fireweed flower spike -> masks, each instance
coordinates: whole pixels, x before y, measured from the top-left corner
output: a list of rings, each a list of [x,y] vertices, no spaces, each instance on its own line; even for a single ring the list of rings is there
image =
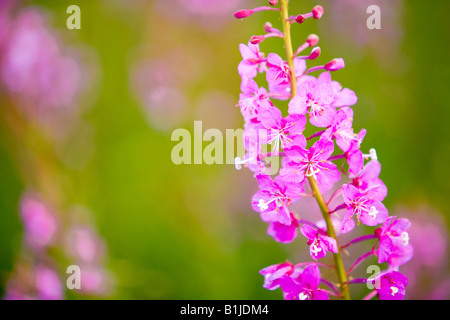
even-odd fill
[[[236,18],[243,18],[263,10],[280,11],[282,28],[276,29],[269,21],[264,24],[265,36],[253,36],[248,44],[240,44],[239,48],[243,58],[237,69],[242,79],[239,105],[244,121],[243,141],[246,153],[243,159],[235,158],[236,169],[246,167],[254,172],[259,188],[252,198],[252,208],[259,214],[262,221],[268,223],[267,234],[280,244],[295,241],[299,232],[305,237],[313,261],[294,264],[287,262],[266,267],[259,272],[265,277],[263,287],[269,290],[281,289],[284,299],[301,300],[327,300],[331,297],[350,300],[350,285],[357,284],[365,285],[374,279],[353,279],[351,274],[355,268],[375,255],[380,263],[388,262],[388,268],[374,277],[381,284],[367,294],[365,300],[377,296],[381,299],[404,299],[408,279],[398,271],[400,267],[412,258],[413,251],[408,230],[410,226],[409,220],[389,217],[388,211],[382,202],[387,195],[387,189],[380,177],[381,165],[374,149],[366,149],[362,145],[366,133],[365,129],[354,130],[354,112],[352,108],[358,101],[355,93],[332,79],[331,72],[345,68],[343,58],[334,59],[322,65],[311,65],[324,49],[317,47],[320,38],[316,35],[308,35],[304,43],[297,44],[295,52],[291,42],[291,29],[311,18],[320,19],[324,13],[324,8],[318,5],[306,14],[288,15],[288,0],[269,1],[270,7],[261,7],[251,10],[240,10],[235,13]],[[303,219],[293,207],[293,203],[306,196],[314,196],[322,215],[317,217],[318,224]],[[265,54],[260,51],[259,43],[272,37],[283,37],[286,59],[279,53],[272,52]],[[338,236],[349,233],[361,224],[374,228],[368,234],[356,236],[340,246]],[[369,251],[361,255],[352,254],[353,244],[372,241]],[[271,172],[266,160],[268,156],[281,159],[281,168],[276,172]],[[334,268],[337,276],[329,279],[321,278],[320,267]],[[284,118],[278,104],[287,99],[288,115]],[[333,255],[334,262],[331,266],[317,261],[326,257]],[[346,270],[341,252],[345,249],[350,261],[346,262],[350,267]],[[307,126],[315,130],[307,139],[303,134]],[[331,190],[331,196],[326,200],[322,194]],[[269,143],[273,146],[269,152],[263,151]],[[265,79],[266,83],[259,83],[255,80]],[[255,78],[262,73],[266,76]],[[298,239],[305,242],[304,237]]]

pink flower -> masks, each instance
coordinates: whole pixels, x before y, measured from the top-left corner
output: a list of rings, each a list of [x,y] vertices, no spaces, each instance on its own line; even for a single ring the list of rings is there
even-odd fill
[[[356,135],[354,134],[352,126],[353,118],[353,110],[348,107],[344,107],[337,111],[336,115],[332,124],[322,135],[321,138],[336,139],[336,142],[340,149],[345,152],[349,150],[351,146],[352,141],[356,139]]]
[[[334,150],[334,146],[333,141],[322,139],[319,140],[308,150],[295,146],[285,151],[287,158],[283,159],[283,166],[280,170],[280,174],[286,181],[290,182],[301,183],[306,177],[313,176],[318,181],[319,185],[327,185],[336,182],[340,179],[340,173],[334,163],[327,161],[333,152]]]
[[[330,237],[323,235],[317,230],[314,229],[308,225],[303,225],[300,229],[302,233],[308,240],[308,244],[310,247],[310,251],[311,257],[315,260],[317,260],[324,257],[329,249],[331,251],[337,254],[338,250],[336,240]]]
[[[266,73],[267,82],[271,85],[285,85],[290,84],[290,71],[289,67],[286,62],[284,62],[282,58],[278,55],[274,53],[269,53],[267,60],[267,65],[269,68]]]
[[[364,158],[363,154],[360,149],[360,145],[366,134],[366,130],[362,129],[359,134],[354,138],[356,139],[351,140],[349,149],[345,153],[346,158],[349,166],[349,176],[354,177],[358,175],[363,169],[364,165]]]
[[[73,107],[73,102],[80,88],[81,70],[76,60],[62,54],[58,41],[46,26],[46,22],[42,15],[31,9],[20,13],[11,25],[5,40],[0,67],[1,72],[0,77],[7,89],[32,107],[32,112]]]
[[[290,97],[291,87],[289,81],[288,83],[278,84],[273,82],[269,82],[269,89],[271,93],[276,94],[273,98],[280,100],[286,100]],[[303,74],[306,69],[306,63],[304,59],[298,58],[294,58],[294,62],[295,74],[297,78],[301,79],[301,77],[308,77],[303,75]]]
[[[378,263],[388,262],[390,266],[397,267],[409,261],[413,255],[413,248],[409,240],[409,234],[406,230],[410,228],[411,224],[408,219],[395,219],[395,217],[390,217],[383,223],[382,227],[375,230],[375,232],[379,239],[380,243],[377,251],[378,259]]]
[[[356,94],[351,90],[347,88],[343,88],[339,82],[331,80],[331,74],[328,72],[322,72],[317,79],[317,84],[326,83],[330,84],[333,88],[335,96],[332,105],[337,108],[341,107],[350,106],[356,104],[357,100]]]
[[[327,83],[317,84],[316,78],[313,80],[310,79],[300,82],[297,94],[289,103],[289,108],[288,110],[289,114],[298,114],[305,115],[308,111],[310,123],[318,127],[326,127],[332,124],[336,113],[335,107],[331,105],[335,97],[333,87]]]
[[[270,222],[267,230],[267,234],[272,237],[276,241],[280,243],[289,243],[293,241],[297,236],[297,232],[299,225],[298,221],[292,213],[290,215],[291,223],[288,225],[280,223],[279,221],[268,215],[262,215],[262,219],[266,222]]]
[[[259,72],[263,72],[265,69],[265,59],[264,55],[260,50],[258,44],[253,44],[249,42],[247,46],[243,44],[239,44],[239,49],[241,53],[243,59],[238,66],[238,73],[243,79],[248,78],[254,78]]]
[[[370,190],[372,196],[382,202],[387,195],[387,189],[385,185],[382,180],[378,178],[381,170],[381,164],[376,160],[370,160],[364,167],[363,171],[357,176],[352,180],[351,184],[357,188],[362,192],[368,191]]]
[[[38,291],[39,299],[46,300],[59,300],[63,299],[63,289],[62,284],[58,276],[55,271],[49,268],[45,267],[39,267],[36,271],[36,286]]]
[[[280,110],[276,107],[262,108],[258,117],[263,127],[267,129],[268,135],[260,142],[267,144],[274,143],[274,150],[278,151],[280,143],[283,149],[291,147],[296,143],[301,147],[306,147],[306,140],[302,134],[305,128],[306,122],[306,118],[302,115],[291,115],[285,118],[283,118]]]
[[[284,293],[286,300],[329,300],[327,293],[320,289],[319,286],[321,278],[320,277],[320,271],[316,264],[311,264],[303,270],[299,277],[294,278],[291,276],[284,276],[278,281]]]
[[[342,229],[344,233],[351,231],[354,227],[354,223],[353,216],[356,214],[358,222],[360,221],[366,225],[371,226],[375,226],[385,221],[388,217],[388,212],[384,205],[378,200],[373,198],[370,191],[362,193],[355,186],[348,184],[344,184],[342,188],[342,192],[345,204],[347,208],[347,213],[344,218]]]
[[[27,193],[21,200],[21,215],[24,222],[25,234],[26,239],[29,245],[37,249],[42,249],[48,246],[54,238],[58,228],[58,225],[56,219],[47,206],[36,198]]]
[[[376,288],[379,296],[380,300],[403,300],[405,293],[405,289],[408,284],[408,279],[402,274],[396,271],[391,272],[381,276],[379,288]]]
[[[241,86],[242,94],[241,92],[238,105],[240,108],[243,116],[246,121],[250,120],[258,115],[259,110],[264,107],[264,108],[268,108],[272,106],[272,104],[266,95],[267,91],[263,88],[259,88],[256,82],[252,79],[247,79],[242,82]]]
[[[285,182],[279,175],[273,181],[269,175],[261,174],[257,174],[256,176],[260,189],[252,198],[252,207],[255,211],[265,215],[270,214],[270,216],[276,215],[276,221],[282,224],[290,226],[292,222],[290,213],[287,207],[300,198],[300,194],[303,190],[301,186]]]
[[[290,262],[280,264],[272,265],[261,270],[259,273],[264,276],[264,282],[263,287],[269,290],[274,290],[280,287],[280,279],[285,276],[289,276],[293,274],[298,272]]]

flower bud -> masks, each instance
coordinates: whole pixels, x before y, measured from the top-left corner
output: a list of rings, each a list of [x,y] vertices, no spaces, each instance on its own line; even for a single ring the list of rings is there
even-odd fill
[[[246,9],[237,11],[233,14],[235,18],[241,19],[245,18],[253,14],[253,10],[244,10]]]
[[[322,6],[318,5],[314,7],[312,11],[313,17],[316,19],[320,19],[322,16],[324,12],[324,8]]]
[[[312,60],[315,59],[320,56],[321,52],[321,51],[320,47],[316,47],[312,49],[311,53],[308,58]]]
[[[264,31],[266,31],[268,33],[272,32],[272,24],[270,22],[266,22],[264,25]]]
[[[265,38],[266,37],[262,35],[258,35],[256,36],[252,36],[250,40],[250,43],[254,44],[258,44],[264,40]]]
[[[325,65],[325,69],[328,71],[335,71],[341,69],[345,67],[344,60],[341,58],[338,58],[334,59]]]
[[[318,36],[314,34],[310,34],[307,38],[306,42],[308,43],[310,47],[316,46],[317,45],[319,41],[319,37]]]
[[[278,2],[278,0],[269,0],[269,4],[272,6],[276,6]]]
[[[305,17],[304,19],[303,15],[299,14],[296,18],[296,20],[295,18],[296,22],[301,24],[302,23],[305,21]]]

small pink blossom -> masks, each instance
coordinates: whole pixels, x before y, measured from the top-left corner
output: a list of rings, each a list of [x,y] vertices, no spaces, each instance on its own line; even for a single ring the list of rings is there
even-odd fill
[[[347,209],[347,213],[344,218],[342,229],[344,233],[351,231],[354,227],[354,223],[353,216],[356,215],[358,222],[360,221],[364,224],[370,226],[375,226],[385,221],[388,217],[388,212],[384,205],[378,200],[373,198],[370,192],[361,193],[359,190],[352,185],[348,184],[344,184],[342,188],[342,192],[345,204]]]
[[[335,107],[331,105],[334,99],[334,90],[330,84],[324,83],[317,85],[317,80],[307,80],[302,82],[298,89],[297,95],[290,101],[288,110],[289,114],[299,114],[304,115],[308,113],[311,124],[318,127],[326,127],[332,124],[336,113]]]
[[[336,240],[330,237],[326,236],[322,234],[317,230],[308,225],[303,225],[300,229],[302,233],[308,240],[308,244],[310,247],[310,251],[311,257],[315,260],[317,260],[324,257],[328,250],[334,252],[332,253],[337,253],[338,251]]]
[[[309,150],[303,149],[297,146],[285,150],[287,157],[283,162],[283,166],[280,170],[280,174],[287,182],[302,183],[305,177],[313,176],[318,181],[319,185],[327,185],[336,182],[340,179],[340,173],[335,164],[327,160],[334,151],[334,146],[333,141],[322,139],[316,142]]]
[[[389,273],[382,275],[380,280],[379,288],[376,288],[377,292],[379,296],[380,300],[403,300],[405,293],[405,289],[408,284],[408,279],[402,274],[396,271],[394,271]]]
[[[299,277],[294,278],[290,276],[284,276],[278,281],[283,291],[286,300],[329,300],[328,294],[319,288],[320,280],[321,280],[319,268],[315,264],[311,264],[303,270]]]

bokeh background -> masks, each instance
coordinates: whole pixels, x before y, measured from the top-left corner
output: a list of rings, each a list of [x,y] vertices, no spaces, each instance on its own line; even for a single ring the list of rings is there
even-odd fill
[[[203,128],[234,129],[244,125],[237,104],[240,82],[236,67],[240,61],[239,43],[247,43],[251,35],[262,34],[264,21],[280,27],[279,14],[272,12],[256,14],[242,21],[233,18],[232,13],[239,9],[265,5],[267,1],[235,0],[94,0],[24,1],[0,0],[0,292],[1,297],[86,299],[92,298],[145,299],[282,299],[281,292],[262,289],[263,278],[257,271],[271,264],[306,259],[306,241],[299,239],[288,245],[277,244],[266,233],[266,226],[251,209],[250,199],[258,187],[249,170],[237,171],[233,165],[174,165],[171,160],[171,132],[177,128],[193,129],[194,120],[203,120]],[[448,299],[450,292],[448,245],[450,173],[450,107],[448,100],[450,66],[448,37],[450,1],[354,0],[291,0],[291,14],[305,13],[318,3],[325,7],[322,20],[309,20],[293,27],[293,44],[300,45],[309,33],[319,34],[322,54],[315,62],[322,64],[336,57],[343,57],[347,67],[333,74],[333,78],[355,91],[359,99],[355,108],[354,129],[367,128],[364,148],[376,148],[382,167],[381,177],[390,191],[384,202],[391,214],[410,219],[414,225],[409,237],[417,249],[415,257],[400,270],[410,277],[407,299]],[[76,263],[89,271],[88,288],[82,292],[65,289],[66,267]],[[73,3],[81,7],[81,30],[66,29],[67,7]],[[367,6],[377,4],[381,9],[381,31],[366,28]],[[269,39],[261,44],[262,51],[284,54],[281,39]],[[43,229],[52,235],[46,240]]]

